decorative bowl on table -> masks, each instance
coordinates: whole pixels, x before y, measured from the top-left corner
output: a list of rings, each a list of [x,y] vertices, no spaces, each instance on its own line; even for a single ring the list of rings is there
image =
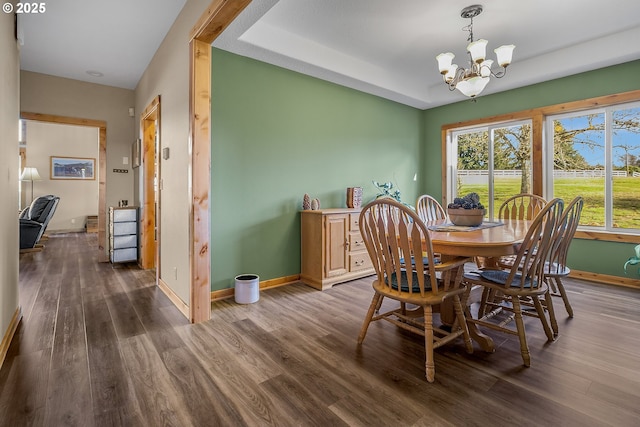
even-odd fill
[[[447,206],[448,215],[450,220],[454,225],[463,226],[478,226],[482,224],[486,210],[480,201],[478,193],[472,192],[461,198],[457,197],[449,204]]]
[[[482,224],[484,216],[486,213],[486,209],[476,209],[454,208],[448,208],[447,210],[450,221],[455,225],[462,226],[477,226]]]

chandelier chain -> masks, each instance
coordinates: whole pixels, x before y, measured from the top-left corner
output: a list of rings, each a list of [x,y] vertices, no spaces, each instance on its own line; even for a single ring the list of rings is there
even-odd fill
[[[469,34],[467,40],[468,42],[472,42],[474,41],[473,28],[473,19],[471,16],[470,20],[470,24],[462,28],[463,31],[467,31]]]

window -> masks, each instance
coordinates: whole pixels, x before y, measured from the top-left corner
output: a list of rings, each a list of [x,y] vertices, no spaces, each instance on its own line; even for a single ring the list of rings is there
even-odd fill
[[[501,203],[510,196],[521,192],[530,193],[532,188],[532,162],[531,121],[516,122],[502,123],[498,125],[476,127],[452,132],[447,155],[447,159],[454,159],[449,166],[453,180],[448,187],[448,200],[463,196],[471,192],[479,193],[481,202],[485,205],[489,218],[494,218]]]
[[[640,149],[640,90],[554,105],[443,126],[443,157],[444,167],[443,192],[446,203],[470,192],[477,192],[488,210],[489,217],[494,219],[501,202],[509,196],[522,192],[537,194],[549,199],[559,197],[569,201],[579,194],[586,199],[577,238],[636,243],[640,231]]]
[[[636,214],[640,208],[640,102],[547,117],[546,124],[548,131],[546,136],[547,150],[548,179],[546,188],[547,198],[560,197],[569,201],[578,194],[586,198],[580,225],[590,228],[616,232],[623,231],[640,232],[640,217]]]

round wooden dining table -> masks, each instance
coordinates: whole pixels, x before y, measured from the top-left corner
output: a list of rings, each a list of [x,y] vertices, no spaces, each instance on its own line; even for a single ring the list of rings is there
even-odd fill
[[[503,220],[497,225],[485,222],[484,225],[492,225],[485,228],[449,226],[445,220],[426,222],[434,252],[444,255],[478,257],[485,257],[490,258],[515,254],[518,244],[524,240],[531,221],[527,220]],[[460,231],[449,231],[458,228]]]
[[[478,228],[450,226],[445,219],[426,223],[434,252],[439,254],[444,260],[448,257],[464,256],[484,259],[483,266],[491,268],[499,257],[511,255],[517,253],[518,243],[523,241],[527,233],[531,220],[503,220],[499,224],[487,223]],[[496,351],[492,339],[481,332],[474,323],[469,323],[469,331],[472,338],[486,351],[491,352]],[[455,320],[453,304],[446,299],[440,308],[441,321],[446,325],[451,325]],[[467,316],[471,315],[469,305],[480,300],[482,289],[478,287],[472,290],[469,297],[465,304],[467,308]]]

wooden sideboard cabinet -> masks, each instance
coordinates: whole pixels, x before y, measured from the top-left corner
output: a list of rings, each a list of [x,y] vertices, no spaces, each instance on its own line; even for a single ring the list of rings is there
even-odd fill
[[[368,253],[360,233],[358,224],[360,209],[342,208],[338,209],[306,210],[301,212],[301,281],[308,285],[320,290],[331,288],[335,284],[371,275],[375,273]]]

